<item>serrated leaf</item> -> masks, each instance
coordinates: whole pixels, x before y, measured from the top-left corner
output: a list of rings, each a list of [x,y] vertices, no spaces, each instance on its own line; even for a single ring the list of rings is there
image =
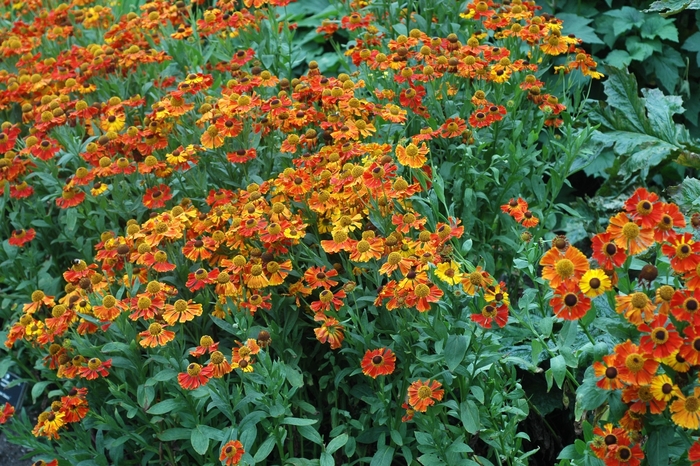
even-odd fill
[[[680,79],[680,73],[679,68],[683,69],[685,65],[682,57],[679,52],[670,48],[666,48],[663,54],[656,54],[649,59],[649,61],[660,85],[669,92],[674,92]]]
[[[598,37],[593,28],[588,25],[594,20],[590,18],[586,18],[570,13],[558,13],[557,18],[563,21],[563,34],[566,35],[573,34],[587,44],[603,44],[603,41]]]
[[[662,12],[665,16],[676,14],[686,9],[700,9],[700,0],[657,0],[652,3],[649,8],[644,11],[651,12]]]
[[[700,30],[688,37],[684,43],[681,48],[688,51],[693,52],[698,52],[696,56],[696,61],[699,67],[700,65]]]

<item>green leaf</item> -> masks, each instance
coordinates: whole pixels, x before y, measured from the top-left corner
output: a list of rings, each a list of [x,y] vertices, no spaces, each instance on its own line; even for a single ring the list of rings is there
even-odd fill
[[[640,33],[641,37],[647,39],[653,39],[657,37],[675,42],[678,42],[678,31],[672,20],[658,16],[651,16],[646,18],[641,28]]]
[[[288,417],[283,419],[281,423],[284,424],[299,426],[307,426],[312,425],[318,422],[318,420],[314,419],[307,419],[292,417]]]
[[[298,432],[305,438],[321,446],[325,445],[319,433],[315,429],[308,425],[303,425],[298,427]]]
[[[557,18],[563,21],[563,34],[566,35],[573,34],[587,44],[603,44],[603,41],[596,35],[595,31],[592,27],[588,26],[593,20],[592,18],[586,18],[570,13],[558,13]]]
[[[349,438],[348,434],[344,433],[330,441],[325,450],[331,455],[341,448],[347,443]]]
[[[675,429],[671,427],[664,427],[652,431],[645,445],[645,457],[649,466],[665,466],[669,464],[669,444],[671,444],[675,435]]]
[[[181,408],[185,405],[182,401],[173,399],[168,399],[155,404],[149,409],[147,411],[148,414],[157,415],[162,415]]]
[[[561,388],[565,379],[567,370],[565,359],[562,355],[558,355],[550,360],[550,365],[553,377],[559,388]]]
[[[394,448],[384,445],[378,448],[378,450],[372,458],[370,466],[391,466],[393,460],[394,452]]]
[[[209,438],[206,434],[201,428],[203,426],[199,425],[192,430],[190,439],[192,446],[195,451],[201,455],[205,455],[207,453],[209,445]]]
[[[700,9],[700,0],[657,0],[652,3],[646,11],[649,12],[661,12],[665,16],[676,14],[686,9]]]
[[[460,418],[466,431],[471,434],[475,434],[479,431],[480,423],[479,411],[477,406],[473,400],[466,400],[460,404]]]
[[[585,379],[583,383],[578,388],[576,392],[576,400],[577,408],[582,410],[591,411],[596,409],[603,405],[607,399],[608,393],[607,391],[597,387],[595,377],[590,377]]]
[[[36,399],[41,395],[47,386],[53,382],[50,381],[43,381],[35,383],[31,390],[32,402],[32,403],[36,403]]]
[[[670,48],[666,48],[663,54],[656,54],[649,59],[650,63],[653,69],[659,84],[665,89],[670,92],[674,92],[679,81],[681,73],[679,69],[684,68],[685,64],[682,57],[679,52]]]
[[[638,91],[636,79],[625,70],[610,67],[606,67],[606,71],[608,78],[604,84],[604,90],[607,97],[607,104],[622,114],[635,130],[640,133],[645,133],[647,128],[643,104],[638,96]]]
[[[700,30],[688,37],[684,43],[681,48],[688,51],[693,52],[698,52],[696,56],[696,61],[699,67],[700,65]]]
[[[637,61],[643,61],[651,57],[654,52],[661,52],[662,47],[660,41],[642,41],[636,36],[631,36],[626,39],[625,46],[632,60]]]
[[[158,438],[163,441],[166,442],[178,440],[185,440],[191,438],[191,429],[179,428],[172,428],[162,432],[158,434]]]
[[[618,10],[612,10],[603,14],[614,18],[613,25],[613,32],[617,37],[634,28],[638,28],[642,26],[645,20],[643,13],[632,7],[625,6]]]
[[[449,371],[453,371],[460,365],[463,360],[466,353],[469,342],[467,337],[463,335],[450,335],[447,340],[447,343],[445,347],[445,361]]]
[[[259,463],[263,461],[267,458],[274,448],[275,444],[275,438],[271,436],[266,439],[260,446],[256,452],[254,458],[255,463]]]
[[[677,204],[682,208],[686,210],[696,209],[700,204],[700,179],[686,177],[680,185],[669,189],[669,192]]]
[[[320,458],[319,465],[322,466],[334,466],[335,464],[334,458],[328,453],[326,452],[322,452]]]
[[[289,366],[285,366],[285,371],[286,377],[291,386],[298,388],[302,387],[304,385],[303,376],[301,373],[294,368]]]

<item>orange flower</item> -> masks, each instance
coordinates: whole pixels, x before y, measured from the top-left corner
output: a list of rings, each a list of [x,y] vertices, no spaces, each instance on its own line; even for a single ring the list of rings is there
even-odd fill
[[[596,377],[603,377],[595,383],[599,388],[607,390],[616,390],[623,387],[623,383],[618,376],[618,371],[615,366],[616,354],[612,354],[603,356],[603,362],[597,361],[593,363],[594,372]]]
[[[211,355],[210,361],[208,367],[212,367],[213,369],[212,377],[217,378],[221,378],[226,374],[230,373],[233,369],[229,362],[228,362],[223,354],[219,351],[214,351]]]
[[[650,384],[658,368],[659,362],[653,360],[636,345],[629,340],[620,344],[615,347],[615,351],[616,357],[615,362],[615,366],[618,371],[618,375],[621,381],[629,384],[646,385]]]
[[[241,458],[245,452],[243,446],[241,442],[237,440],[231,440],[222,447],[220,455],[220,461],[224,461],[224,465],[231,466],[238,465]]]
[[[411,167],[412,168],[421,168],[426,163],[429,150],[425,143],[422,143],[420,147],[419,147],[412,143],[405,147],[397,144],[396,151],[396,155],[398,160],[402,165]]]
[[[610,233],[601,233],[594,236],[592,240],[592,248],[593,252],[592,256],[604,270],[612,270],[616,267],[621,267],[625,261],[627,257],[624,246],[620,247],[613,241]]]
[[[171,331],[164,329],[162,325],[154,322],[150,324],[148,329],[138,334],[141,338],[139,344],[144,347],[153,347],[162,346],[173,340],[175,337],[175,333]]]
[[[654,311],[656,307],[646,294],[642,292],[636,292],[628,296],[617,295],[615,296],[616,304],[616,312],[623,314],[626,319],[631,323],[638,326],[652,319],[654,315]]]
[[[680,321],[689,322],[692,326],[696,326],[700,325],[700,296],[700,289],[691,292],[691,291],[681,289],[675,292],[671,301],[671,312],[674,317]]]
[[[408,389],[408,403],[415,410],[419,412],[426,412],[428,407],[434,405],[436,401],[442,400],[445,391],[439,388],[443,385],[437,381],[428,379],[427,381],[418,380],[412,383]]]
[[[317,340],[321,343],[329,342],[331,349],[336,349],[341,348],[344,337],[343,332],[344,328],[337,319],[322,316],[323,323],[321,327],[314,329]]]
[[[196,317],[202,314],[202,305],[194,302],[191,300],[186,301],[182,299],[178,299],[174,304],[166,304],[164,308],[163,318],[170,326],[178,322],[182,323],[193,320]]]
[[[562,282],[570,282],[577,283],[589,268],[589,264],[585,256],[576,248],[570,245],[563,254],[558,248],[553,247],[544,255],[540,262],[543,267],[542,276],[545,280],[549,280],[549,286],[556,289]]]
[[[610,223],[606,231],[610,234],[613,241],[620,248],[626,249],[630,255],[635,255],[645,251],[653,244],[654,240],[653,230],[650,228],[642,228],[630,219],[626,213],[621,212],[610,219]]]
[[[190,355],[197,357],[201,356],[207,353],[211,353],[217,351],[219,343],[213,341],[212,337],[208,335],[204,335],[200,338],[199,345],[194,350],[190,351]]]
[[[671,404],[670,410],[672,413],[672,419],[678,426],[693,430],[700,428],[700,387],[695,387],[694,390],[693,395],[686,396],[681,393],[678,395],[678,399]]]
[[[470,315],[470,319],[484,328],[491,328],[493,321],[501,328],[505,326],[509,318],[508,307],[506,304],[498,306],[489,304],[483,307],[480,313],[475,313]]]
[[[394,354],[390,349],[384,348],[373,350],[367,350],[361,362],[362,372],[369,377],[375,378],[380,375],[388,375],[394,372],[396,358]]]
[[[214,367],[210,366],[204,367],[196,363],[192,363],[188,365],[186,372],[178,374],[178,382],[183,389],[189,390],[193,390],[203,385],[205,385],[212,376],[214,372]]]

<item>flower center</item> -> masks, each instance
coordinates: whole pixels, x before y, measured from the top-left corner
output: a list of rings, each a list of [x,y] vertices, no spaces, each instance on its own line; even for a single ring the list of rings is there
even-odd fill
[[[378,355],[377,355],[372,358],[372,363],[375,365],[380,365],[383,361],[384,360],[382,356]]]
[[[635,353],[631,353],[633,354],[628,355],[625,361],[626,366],[631,372],[635,373],[639,372],[643,369],[644,361],[640,354]]]
[[[574,273],[574,265],[572,261],[568,259],[560,259],[556,264],[555,268],[557,273],[562,279],[566,279],[571,277]]]
[[[605,377],[609,379],[614,379],[617,377],[618,373],[617,369],[614,367],[610,367],[606,369],[605,373]]]
[[[663,300],[668,302],[672,299],[674,292],[674,288],[668,285],[664,285],[659,288],[659,296]]]
[[[571,307],[575,306],[578,302],[578,299],[576,295],[572,293],[568,293],[564,298],[564,302],[567,307]]]
[[[415,289],[414,291],[415,295],[419,298],[423,298],[427,297],[430,293],[430,289],[427,285],[423,284],[418,284]]]
[[[595,277],[589,280],[589,287],[592,289],[597,289],[600,287],[601,283],[600,279],[599,279]]]
[[[641,215],[648,215],[653,211],[653,207],[651,203],[647,200],[642,200],[637,204],[636,208],[637,212]]]
[[[616,254],[617,252],[617,248],[615,244],[611,243],[607,243],[605,247],[605,251],[608,256],[612,256]]]
[[[157,323],[151,323],[148,329],[150,335],[154,336],[158,336],[162,333],[162,329],[163,330],[161,325]]]
[[[699,410],[700,408],[700,402],[697,397],[689,396],[685,401],[684,406],[686,411],[693,413]]]
[[[187,374],[192,377],[195,377],[199,375],[202,369],[200,365],[196,363],[192,363],[188,366],[187,370]]]
[[[684,305],[685,309],[689,312],[695,312],[698,308],[698,302],[696,299],[692,298],[688,298],[684,303]]]
[[[632,295],[631,302],[632,306],[636,308],[637,309],[642,309],[646,307],[648,303],[648,298],[645,293],[639,292],[637,292]]]
[[[622,232],[623,236],[628,240],[634,240],[639,237],[640,231],[639,226],[632,222],[629,222],[623,227]]]
[[[420,399],[426,399],[431,397],[432,395],[432,390],[430,387],[426,386],[422,386],[418,389],[417,394]]]

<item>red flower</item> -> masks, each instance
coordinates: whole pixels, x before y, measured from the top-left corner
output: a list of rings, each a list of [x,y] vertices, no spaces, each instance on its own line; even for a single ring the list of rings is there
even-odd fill
[[[105,377],[109,375],[107,369],[111,367],[112,362],[111,358],[103,363],[99,358],[91,358],[87,363],[87,367],[80,367],[78,371],[79,376],[88,380],[94,380],[100,376]]]
[[[663,244],[662,249],[663,253],[671,259],[671,265],[674,270],[679,273],[687,272],[693,270],[700,262],[700,243],[694,242],[692,233],[685,233],[683,234],[671,234],[667,240],[669,244]]]
[[[384,348],[373,350],[367,350],[361,362],[362,372],[369,377],[375,378],[380,375],[390,375],[395,369],[395,362],[396,358],[394,354],[390,349]]]
[[[35,229],[31,228],[27,230],[22,229],[18,230],[14,230],[11,237],[8,241],[11,246],[20,247],[34,239],[36,235]]]
[[[593,237],[592,242],[592,248],[593,252],[592,256],[604,270],[612,270],[616,267],[621,267],[627,258],[624,248],[620,247],[614,242],[610,233],[601,233]]]
[[[658,200],[658,195],[649,192],[644,188],[638,188],[629,199],[625,202],[625,209],[631,216],[634,221],[643,228],[654,228],[662,220],[663,212],[661,204]]]
[[[203,367],[195,362],[188,365],[186,372],[178,374],[178,381],[182,389],[193,390],[203,385],[205,385],[212,376],[215,368],[211,366]]]
[[[471,320],[485,328],[491,328],[493,321],[500,327],[504,327],[507,322],[509,317],[508,311],[508,307],[505,303],[500,306],[495,306],[490,304],[483,307],[481,313],[475,314],[471,314]]]
[[[574,282],[564,282],[556,288],[554,296],[549,302],[552,307],[555,315],[566,320],[577,320],[583,317],[591,308],[590,299],[581,293],[578,285]]]
[[[669,322],[667,316],[663,315],[658,315],[648,324],[644,323],[637,328],[644,333],[641,337],[640,342],[640,348],[645,352],[657,359],[669,357],[682,346],[683,340],[675,329],[674,325]]]
[[[143,203],[147,208],[152,209],[161,208],[165,206],[166,201],[172,199],[172,195],[170,189],[167,185],[161,184],[159,186],[147,189],[143,197]]]
[[[14,406],[13,406],[6,402],[2,409],[1,411],[0,409],[0,425],[5,423],[12,417],[14,416],[15,410]]]

